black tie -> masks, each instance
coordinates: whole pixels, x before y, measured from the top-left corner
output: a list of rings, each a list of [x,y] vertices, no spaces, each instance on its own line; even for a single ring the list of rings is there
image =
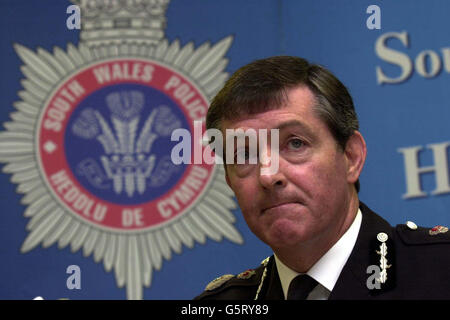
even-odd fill
[[[299,275],[294,278],[290,283],[287,296],[287,300],[305,300],[311,291],[317,286],[318,282],[308,275],[304,273],[303,275]]]

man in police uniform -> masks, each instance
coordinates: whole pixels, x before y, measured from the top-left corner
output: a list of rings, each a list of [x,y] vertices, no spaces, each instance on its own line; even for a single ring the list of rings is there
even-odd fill
[[[229,163],[225,165],[227,183],[235,193],[245,219],[249,227],[256,236],[272,248],[274,255],[264,260],[259,267],[245,271],[236,276],[226,275],[213,280],[196,299],[450,299],[450,236],[447,227],[420,228],[411,222],[393,228],[358,199],[359,179],[366,157],[366,145],[361,133],[351,97],[343,84],[326,69],[295,57],[281,56],[256,61],[239,69],[227,82],[224,87],[213,100],[207,115],[207,128],[217,128],[225,135],[226,129],[279,129],[279,150],[271,150],[270,135],[265,145],[259,144],[257,151],[266,150],[267,156],[278,151],[279,169],[275,172],[263,173],[263,168],[272,165],[265,161],[251,162],[252,153],[247,146],[234,148],[234,156],[246,159],[245,163]]]

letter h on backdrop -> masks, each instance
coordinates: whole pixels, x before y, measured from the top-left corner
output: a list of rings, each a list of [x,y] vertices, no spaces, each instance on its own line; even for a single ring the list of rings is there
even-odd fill
[[[407,190],[403,197],[404,199],[427,196],[427,193],[422,190],[420,180],[420,175],[427,173],[434,173],[436,184],[436,189],[431,192],[431,195],[436,195],[450,193],[449,177],[448,162],[447,149],[450,144],[450,142],[445,142],[426,145],[427,147],[433,151],[434,165],[426,166],[419,166],[419,152],[424,148],[421,146],[416,146],[404,148],[399,148],[398,151],[403,154],[404,158],[406,183]]]

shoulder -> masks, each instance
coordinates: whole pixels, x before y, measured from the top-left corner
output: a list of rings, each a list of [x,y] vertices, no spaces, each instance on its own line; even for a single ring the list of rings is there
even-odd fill
[[[431,246],[435,245],[438,247],[443,246],[448,248],[450,241],[450,232],[447,226],[438,225],[434,227],[423,227],[416,225],[413,221],[408,221],[404,224],[400,224],[394,227],[393,227],[385,220],[360,201],[360,208],[363,214],[363,220],[362,229],[371,234],[376,234],[380,232],[385,232],[389,234],[389,238],[392,235],[395,239],[399,239],[398,243],[403,246],[416,247],[424,245]]]
[[[258,289],[266,264],[267,266],[268,258],[263,260],[257,268],[253,269],[248,269],[236,275],[228,274],[220,276],[209,282],[205,288],[204,292],[195,298],[197,300],[205,299],[222,300],[239,300],[243,299],[248,300],[254,298]]]
[[[413,265],[423,268],[428,268],[434,270],[448,269],[450,265],[450,255],[447,253],[450,252],[450,233],[449,228],[445,226],[425,227],[417,226],[410,222],[395,227],[396,239],[396,248],[398,256],[398,260],[403,263],[407,262],[412,265],[408,269],[414,269]]]
[[[450,274],[448,271],[450,267],[450,232],[448,228],[444,226],[424,227],[415,226],[410,223],[402,225],[395,226],[397,240],[395,260],[391,260],[396,266],[391,269],[397,269],[396,276],[398,279],[397,284],[405,290],[404,294],[413,299],[448,299],[450,296],[450,292],[449,288],[446,284],[450,283]]]
[[[409,220],[406,224],[396,225],[396,231],[399,237],[405,245],[410,246],[418,246],[425,245],[429,246],[434,245],[442,245],[448,248],[448,245],[450,245],[450,233],[448,227],[439,225],[434,227],[421,227],[410,221]]]

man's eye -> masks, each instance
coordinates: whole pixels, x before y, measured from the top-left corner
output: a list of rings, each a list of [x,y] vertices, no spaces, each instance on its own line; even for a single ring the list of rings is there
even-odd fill
[[[249,156],[249,152],[246,150],[240,150],[235,153],[235,159],[236,163],[244,163],[247,159],[248,161]]]
[[[257,155],[256,153],[246,149],[241,149],[243,150],[238,150],[235,154],[235,163],[240,164],[255,164],[257,161]]]
[[[304,144],[304,143],[301,139],[295,138],[288,141],[288,147],[293,150],[297,150],[301,148]]]

